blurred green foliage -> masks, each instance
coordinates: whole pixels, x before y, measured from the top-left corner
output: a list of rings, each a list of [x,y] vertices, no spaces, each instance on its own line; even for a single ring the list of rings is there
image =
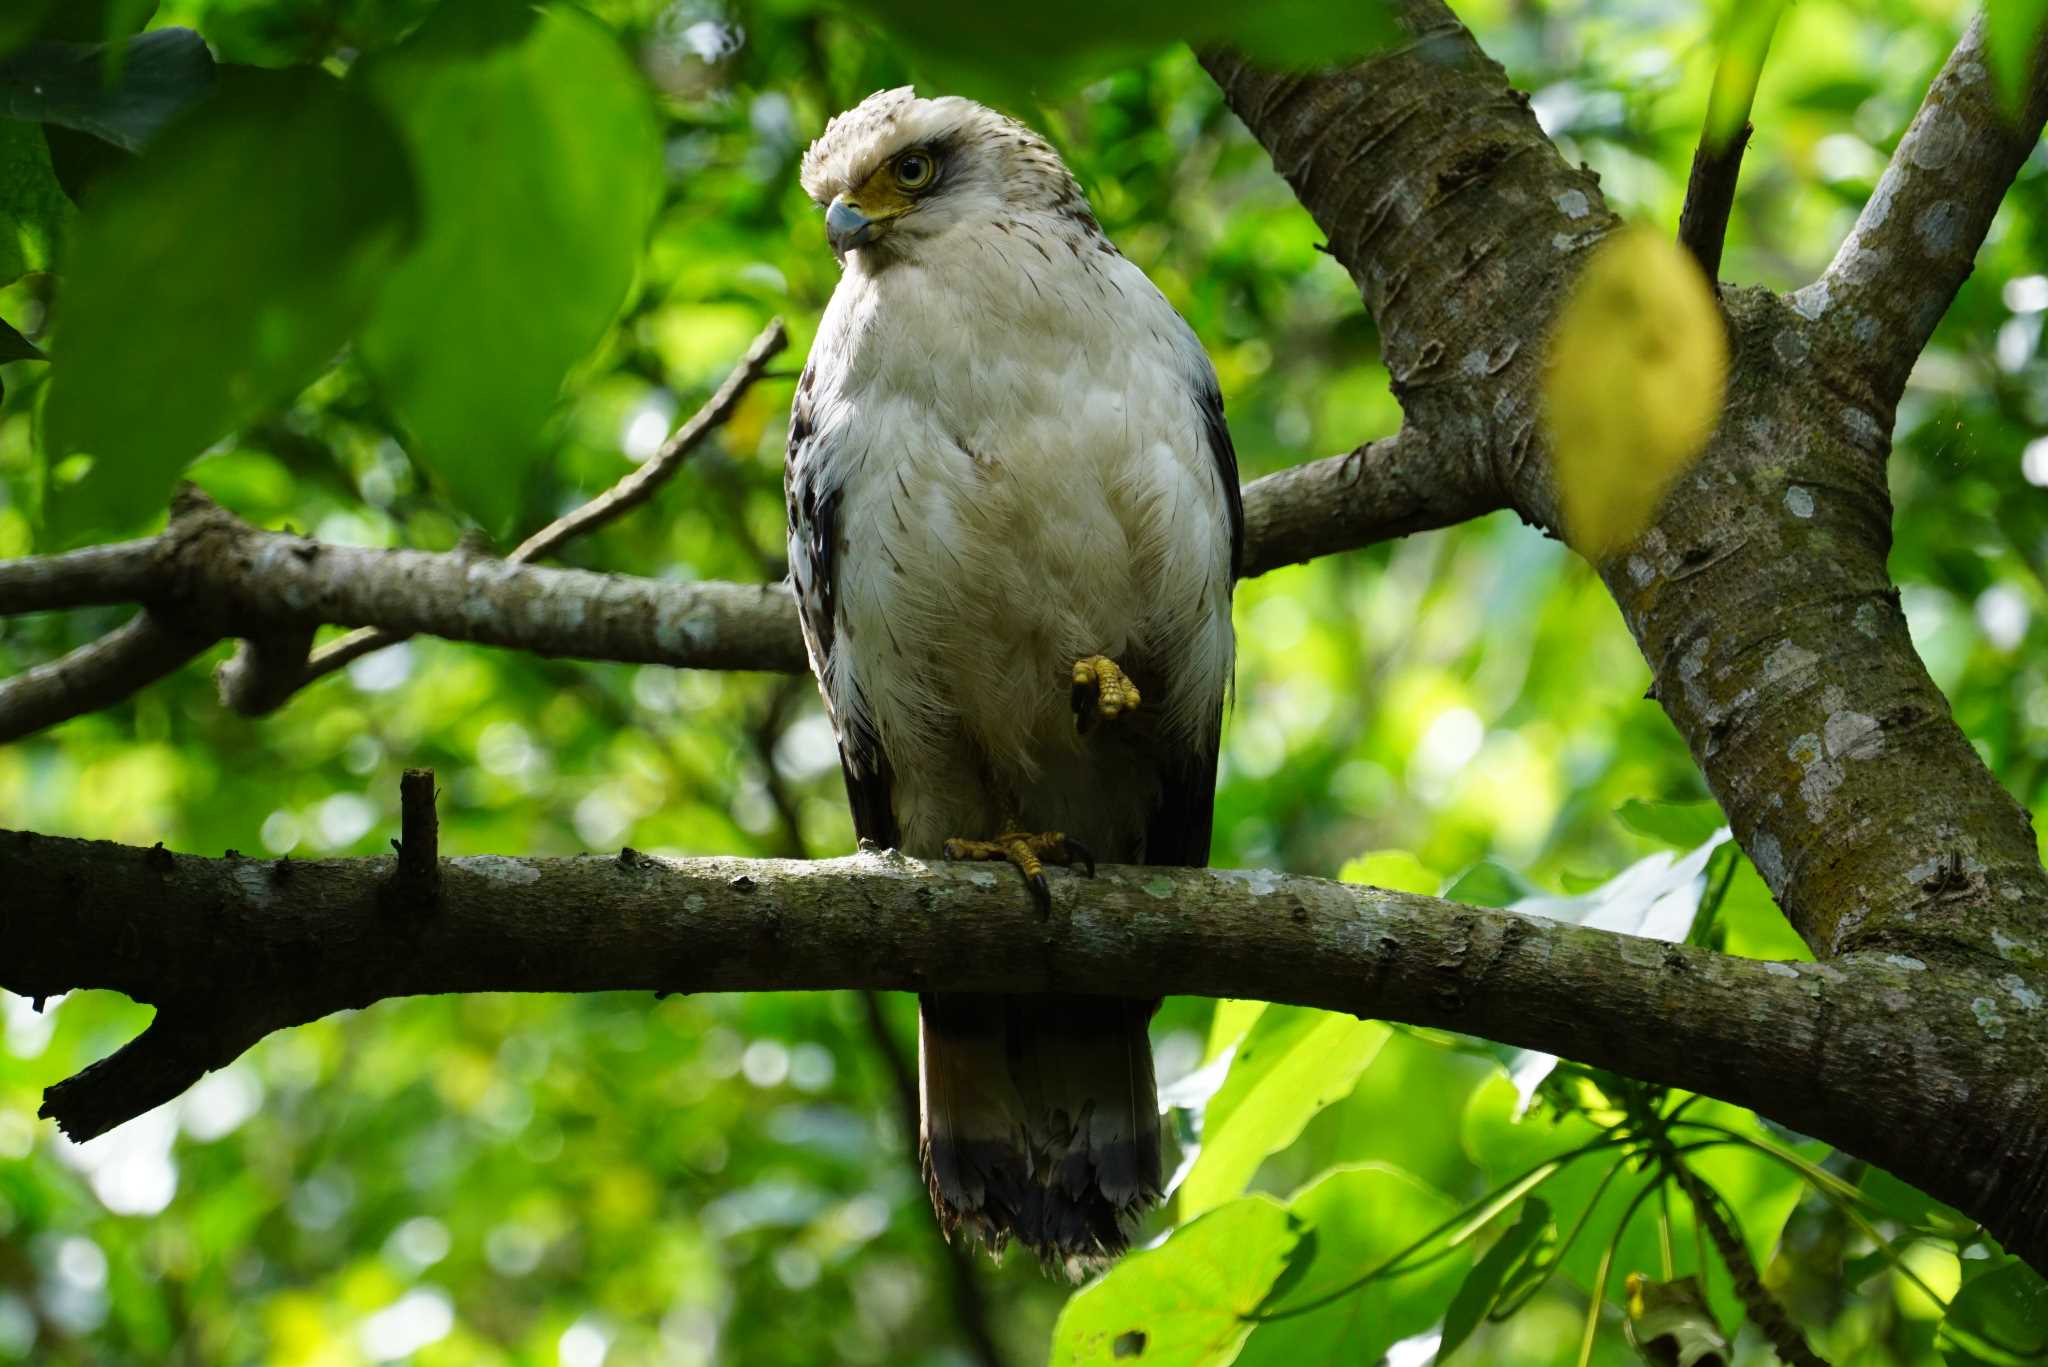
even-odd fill
[[[0,116],[0,318],[53,359],[0,359],[0,556],[147,529],[177,468],[252,521],[354,544],[448,549],[468,527],[526,532],[611,484],[707,395],[769,315],[787,317],[800,352],[836,277],[795,159],[829,114],[888,84],[1002,93],[1061,145],[1110,233],[1192,321],[1216,360],[1247,479],[1395,429],[1373,327],[1309,221],[1152,4],[1043,10],[1052,24],[981,7],[767,0],[593,0],[580,11],[461,0],[122,0],[8,7],[0,60],[30,62],[40,40],[97,43],[103,72],[133,59],[128,34],[195,28],[227,71],[137,155],[71,127]],[[962,1362],[969,1351],[889,1069],[853,996],[471,998],[388,1002],[272,1038],[182,1099],[83,1147],[33,1118],[41,1089],[131,1037],[148,1011],[105,993],[45,1005],[5,998],[0,1073],[0,1361],[157,1364]],[[1991,1362],[2039,1322],[2040,1281],[1919,1192],[1748,1115],[1456,1037],[1238,1003],[1172,1000],[1156,1020],[1160,1068],[1190,1184],[1149,1233],[1184,1227],[1079,1294],[1017,1260],[983,1277],[993,1335],[1017,1363],[1132,1350],[1243,1344],[1243,1361],[1422,1360],[1449,1312],[1458,1362],[1573,1363],[1627,1363],[1622,1281],[1696,1276],[1740,1363],[1768,1360],[1684,1203],[1620,1156],[1618,1135],[1668,1132],[1724,1197],[1768,1283],[1838,1363]],[[1218,798],[1216,863],[1287,868],[1592,918],[1653,914],[1632,889],[1654,884],[1683,933],[1738,954],[1805,956],[1719,823],[1605,591],[1584,564],[1505,516],[1253,580],[1238,592],[1241,661]],[[446,851],[830,854],[852,844],[829,733],[807,681],[553,661],[419,640],[368,657],[259,722],[224,713],[199,665],[117,707],[0,751],[0,819],[10,826],[210,852],[305,856],[386,849],[403,767],[436,768]],[[2048,813],[2048,200],[2043,157],[2029,163],[1899,409],[1894,564],[1916,641],[1990,767],[2038,817]],[[1827,263],[1965,18],[1951,0],[1810,0],[1785,9],[1763,73],[1724,274],[1788,289]],[[1673,226],[1728,27],[1717,9],[1651,0],[1476,0],[1459,11],[1629,219]],[[782,573],[781,450],[793,365],[763,382],[651,508],[564,551],[577,566],[685,578],[761,579]],[[0,621],[0,673],[51,659],[121,620],[99,610]],[[240,148],[242,102],[274,81],[318,92],[268,121],[263,144],[171,175],[193,147]],[[1303,40],[1299,6],[1265,5],[1247,21],[1326,57],[1365,30]],[[364,164],[383,136],[400,144],[405,176]],[[2028,38],[2018,5],[2000,11],[2000,53]],[[895,1048],[910,1047],[909,1003],[889,1001]],[[410,253],[368,297],[378,251]]]

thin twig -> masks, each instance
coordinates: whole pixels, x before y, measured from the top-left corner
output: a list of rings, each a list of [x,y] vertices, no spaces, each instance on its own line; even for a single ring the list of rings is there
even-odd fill
[[[740,362],[711,398],[667,439],[657,453],[604,492],[526,539],[506,557],[515,562],[528,562],[553,553],[571,539],[606,524],[648,500],[714,429],[726,424],[749,388],[760,378],[768,363],[786,348],[788,335],[780,318],[775,318],[758,334]]]
[[[763,376],[769,362],[787,346],[786,328],[778,317],[764,328],[713,396],[669,437],[656,454],[594,498],[530,536],[504,558],[509,563],[529,563],[553,553],[569,541],[609,523],[650,499],[712,432],[728,421],[749,388]],[[379,628],[363,628],[324,646],[279,679],[265,679],[264,662],[247,646],[222,668],[223,700],[246,715],[257,715],[281,705],[291,693],[374,652],[407,639],[406,635]],[[235,676],[253,673],[260,682],[244,682]]]

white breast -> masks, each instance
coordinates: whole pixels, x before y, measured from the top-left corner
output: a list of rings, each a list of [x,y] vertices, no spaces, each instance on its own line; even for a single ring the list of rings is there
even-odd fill
[[[906,848],[933,843],[985,801],[991,780],[1015,794],[1050,766],[1068,770],[1081,756],[1066,698],[1073,660],[1095,652],[1171,671],[1160,726],[1190,743],[1211,732],[1231,673],[1229,516],[1198,397],[1214,380],[1195,336],[1137,267],[1072,228],[1024,220],[1005,233],[954,236],[929,253],[871,274],[851,265],[820,328],[814,415],[828,480],[839,490],[837,616],[830,688],[836,713],[864,709],[898,778]]]

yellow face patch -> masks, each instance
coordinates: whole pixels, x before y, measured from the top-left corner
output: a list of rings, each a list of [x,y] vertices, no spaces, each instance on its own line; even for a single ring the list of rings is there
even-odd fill
[[[875,171],[847,198],[849,203],[868,218],[877,222],[895,218],[914,207],[915,200],[903,191],[899,184],[892,164],[885,163]]]

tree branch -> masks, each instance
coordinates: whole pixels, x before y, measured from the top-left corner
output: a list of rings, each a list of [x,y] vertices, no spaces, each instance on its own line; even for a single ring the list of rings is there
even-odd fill
[[[1843,368],[1867,381],[1874,410],[1888,419],[1915,361],[1973,265],[1974,257],[2008,188],[2038,141],[2048,117],[2048,52],[2037,46],[2019,110],[2008,109],[1988,68],[1985,18],[1979,14],[1971,23],[1931,87],[1854,227],[1821,279],[1795,296],[1803,314],[1818,323],[1820,341]]]
[[[0,745],[78,715],[103,709],[177,670],[220,638],[216,634],[189,630],[146,609],[110,633],[55,660],[31,668],[0,683]]]
[[[1391,436],[1365,443],[1350,453],[1310,462],[1258,479],[1245,489],[1246,549],[1242,577],[1251,578],[1284,566],[1426,530],[1454,525],[1504,507],[1501,497],[1473,466],[1446,461],[1410,428]]]
[[[1915,652],[1887,570],[1891,510],[1882,467],[1898,386],[1969,263],[1970,254],[2042,122],[2040,66],[2022,127],[1994,120],[1994,95],[1982,65],[1981,23],[1972,25],[1913,127],[1833,275],[1788,299],[1755,288],[1723,290],[1734,346],[1723,421],[1691,472],[1673,486],[1649,531],[1599,568],[1654,673],[1653,693],[1677,725],[1740,840],[1797,930],[1818,955],[1878,948],[1924,959],[1962,946],[2022,968],[2048,966],[2048,922],[2024,910],[2048,905],[2048,881],[2026,813],[1987,771]],[[1537,422],[1544,338],[1588,248],[1614,225],[1591,176],[1563,164],[1504,77],[1438,0],[1395,0],[1409,43],[1348,68],[1302,76],[1267,73],[1226,52],[1203,61],[1323,229],[1381,327],[1388,366],[1410,426],[1456,446],[1436,456],[1445,471],[1477,460],[1492,487],[1528,522],[1558,526],[1555,481]],[[1913,328],[1866,325],[1916,295],[1927,316]],[[1944,234],[1932,268],[1922,222]],[[1857,302],[1829,295],[1838,279]],[[1876,284],[1880,265],[1901,277]]]
[[[460,549],[445,553],[340,546],[250,527],[190,487],[181,492],[172,526],[160,536],[104,548],[0,563],[0,615],[64,606],[142,602],[178,624],[186,654],[166,664],[160,648],[143,659],[132,646],[92,667],[99,691],[73,695],[48,672],[76,667],[69,657],[0,683],[0,740],[12,739],[62,718],[106,706],[153,681],[221,636],[241,636],[253,643],[219,674],[225,698],[242,711],[261,711],[280,702],[308,678],[290,667],[248,667],[267,653],[290,663],[309,631],[332,624],[375,629],[354,654],[417,633],[560,656],[684,667],[802,673],[808,668],[791,596],[784,584],[682,583],[519,564]],[[1246,575],[1470,518],[1500,506],[1500,499],[1477,465],[1445,466],[1431,445],[1406,432],[1254,481],[1246,490]],[[314,657],[324,661],[349,648],[347,637]]]
[[[712,432],[729,420],[746,393],[787,345],[786,331],[780,317],[769,322],[712,397],[665,441],[655,454],[601,494],[526,539],[505,558],[508,563],[530,563],[549,555],[573,538],[599,528],[649,500]],[[405,639],[404,635],[378,627],[364,628],[309,655],[303,647],[293,654],[300,633],[253,639],[219,670],[218,682],[223,702],[248,716],[275,710],[296,690],[373,652]]]
[[[1746,122],[1718,147],[1709,133],[1704,133],[1693,157],[1678,230],[1678,242],[1696,258],[1709,282],[1718,284],[1722,253],[1744,153],[1753,132],[1753,125]]]
[[[162,1006],[165,1036],[53,1090],[45,1109],[79,1139],[142,1111],[264,1032],[393,995],[481,991],[926,989],[1252,997],[1460,1030],[1723,1097],[1875,1161],[1980,1219],[2036,1266],[2048,1262],[2048,1107],[2033,1082],[2048,1072],[2048,1011],[2027,1009],[2038,986],[1966,955],[1944,964],[1865,954],[1821,965],[1765,963],[1418,896],[1257,871],[1106,867],[1092,881],[1056,872],[1054,914],[1043,917],[1014,881],[984,868],[927,864],[890,852],[818,862],[620,857],[443,859],[441,908],[429,918],[394,914],[381,897],[394,857],[307,862],[209,858],[0,831],[0,886],[8,889],[2,986],[27,996],[108,987]]]

